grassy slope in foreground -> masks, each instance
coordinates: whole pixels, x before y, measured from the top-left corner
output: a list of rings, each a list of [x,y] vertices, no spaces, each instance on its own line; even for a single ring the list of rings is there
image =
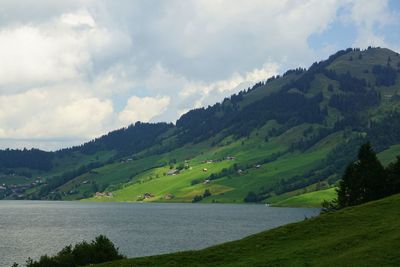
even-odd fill
[[[239,240],[197,251],[192,251],[124,260],[97,265],[102,267],[155,266],[301,266],[352,266],[400,266],[400,194],[377,201],[368,203],[361,206],[348,208],[331,214],[326,214],[301,222],[287,225]]]

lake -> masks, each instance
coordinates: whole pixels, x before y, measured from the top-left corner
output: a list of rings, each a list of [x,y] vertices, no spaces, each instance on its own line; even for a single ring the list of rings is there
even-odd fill
[[[119,247],[121,252],[129,257],[151,255],[185,250],[198,249],[224,242],[234,240],[268,229],[289,223],[299,221],[318,214],[320,209],[286,208],[277,208],[260,205],[230,204],[168,204],[146,203],[92,203],[37,201],[0,201],[0,266],[9,267],[13,262],[24,263],[28,257],[35,259],[44,254],[54,254],[67,245],[76,243],[82,240],[91,240],[99,234],[104,234],[108,237]]]

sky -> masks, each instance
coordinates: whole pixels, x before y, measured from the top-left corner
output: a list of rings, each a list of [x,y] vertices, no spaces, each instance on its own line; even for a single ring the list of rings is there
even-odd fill
[[[382,46],[400,52],[400,1],[370,0],[199,0],[73,0],[65,1],[43,0],[2,0],[0,7],[0,148],[36,148],[51,150],[77,145],[115,129],[127,126],[137,121],[150,122],[175,122],[180,116],[191,109],[211,105],[254,84],[292,68],[307,67],[316,61],[324,59],[338,50],[354,47]]]

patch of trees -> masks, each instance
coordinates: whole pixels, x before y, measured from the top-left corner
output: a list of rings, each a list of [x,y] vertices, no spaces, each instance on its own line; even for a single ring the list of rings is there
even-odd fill
[[[314,97],[308,98],[302,94],[298,93],[291,93],[282,91],[270,95],[246,107],[234,117],[231,123],[232,124],[231,131],[233,133],[238,137],[248,136],[253,129],[260,127],[270,120],[276,120],[278,123],[286,125],[290,127],[306,122],[313,123],[319,123],[323,121],[325,114],[324,110],[320,109],[319,104],[323,98],[322,93],[318,94]]]
[[[372,89],[368,90],[367,85],[365,79],[359,79],[353,76],[348,72],[345,74],[338,75],[333,71],[328,70],[324,70],[323,72],[328,78],[339,81],[339,88],[343,93],[333,95],[330,99],[329,106],[333,107],[337,109],[346,115],[361,111],[378,104],[380,100],[380,96],[379,93]]]
[[[290,148],[290,152],[291,151],[297,150],[304,151],[308,149],[321,140],[329,135],[335,131],[333,129],[325,128],[320,128],[315,132],[317,133],[310,134],[310,137],[306,137],[306,133],[303,133],[304,138],[303,138],[299,141],[291,144]]]
[[[317,123],[322,122],[326,114],[326,110],[321,110],[319,104],[323,98],[322,92],[312,97],[307,97],[299,93],[292,93],[281,91],[267,96],[241,109],[237,105],[217,104],[211,107],[192,110],[181,117],[176,124],[180,132],[179,137],[181,143],[192,142],[198,142],[206,139],[225,129],[225,135],[233,134],[238,138],[248,136],[255,128],[260,127],[270,120],[274,119],[279,123],[290,126],[294,126],[304,122]],[[229,106],[229,110],[225,109]]]
[[[45,171],[49,170],[53,167],[52,162],[54,155],[52,152],[47,152],[37,149],[25,149],[21,150],[17,149],[6,149],[4,150],[0,150],[0,168],[9,168],[7,169],[16,168],[28,168],[32,169]]]
[[[322,181],[327,180],[329,184],[334,184],[344,172],[345,166],[356,158],[357,154],[357,149],[361,144],[365,142],[365,138],[361,136],[356,136],[340,144],[334,149],[328,153],[327,157],[315,168],[302,175],[298,175],[291,177],[288,179],[283,179],[271,186],[260,188],[259,192],[252,192],[250,199],[255,199],[259,202],[269,197],[273,191],[277,195],[303,188]],[[254,198],[254,193],[258,197]]]
[[[337,109],[346,115],[348,114],[353,115],[352,113],[359,112],[378,104],[380,99],[379,93],[373,90],[362,93],[358,93],[338,94],[332,95],[329,102],[329,106],[333,107]]]
[[[273,191],[278,195],[307,187],[308,186],[324,180],[336,172],[333,169],[328,167],[323,167],[322,163],[320,166],[308,172],[303,175],[297,175],[292,177],[288,179],[282,179],[272,187],[269,191]]]
[[[72,267],[83,266],[106,262],[115,260],[124,259],[125,257],[118,252],[118,248],[104,235],[100,235],[91,242],[82,241],[74,246],[69,245],[64,248],[54,256],[49,256],[45,255],[40,257],[39,261],[33,261],[32,259],[28,259],[26,267]],[[19,264],[14,263],[13,267],[17,267]]]
[[[301,75],[298,79],[294,80],[287,84],[282,87],[283,88],[281,89],[286,91],[295,88],[305,93],[309,90],[311,86],[311,82],[315,79],[315,75],[319,73],[323,73],[327,72],[326,67],[330,65],[333,61],[342,56],[353,51],[360,51],[356,49],[349,48],[348,49],[339,51],[333,55],[332,55],[326,60],[318,62],[313,63],[308,70]]]
[[[195,203],[200,201],[207,197],[211,196],[212,195],[209,189],[205,189],[205,190],[203,194],[204,195],[195,195],[192,201],[192,203]]]
[[[212,173],[208,178],[210,180],[215,180],[223,177],[227,177],[236,173],[239,168],[237,164],[234,164],[234,166],[230,168],[223,168],[220,172],[216,173]]]
[[[244,199],[244,202],[249,203],[255,203],[262,202],[265,198],[266,200],[266,196],[262,195],[263,194],[258,194],[253,191],[250,191],[246,196]]]
[[[379,121],[371,122],[371,126],[367,131],[369,140],[373,140],[374,146],[378,151],[383,150],[387,148],[391,145],[400,143],[400,112],[392,112]]]
[[[349,128],[355,131],[365,131],[366,127],[367,127],[368,121],[365,117],[360,116],[359,114],[353,113],[347,113],[344,118],[339,120],[335,122],[334,129],[336,131],[344,130],[348,128]]]
[[[335,148],[331,151],[328,154],[324,161],[319,166],[303,175],[294,176],[289,179],[284,179],[279,182],[269,189],[277,194],[280,194],[303,188],[318,182],[328,179],[329,183],[332,184],[336,182],[338,178],[332,181],[329,177],[335,174],[342,175],[344,172],[345,166],[356,158],[357,154],[356,152],[358,147],[364,142],[365,142],[365,138],[361,136],[351,138],[347,141],[340,144]]]
[[[287,151],[280,151],[282,152],[278,152],[272,153],[272,154],[257,162],[256,165],[261,165],[266,164],[272,162],[276,160],[283,155],[287,153]]]
[[[374,74],[376,80],[375,84],[377,85],[375,86],[390,86],[395,84],[397,76],[397,73],[395,69],[390,66],[374,65],[372,69],[372,73]]]
[[[306,93],[311,86],[311,82],[314,80],[317,70],[313,71],[308,71],[302,74],[299,78],[294,80],[287,84],[285,84],[281,89],[287,91],[293,88],[295,88],[301,91],[302,92]]]
[[[120,153],[118,157],[126,156],[138,152],[154,145],[161,141],[160,136],[161,135],[173,127],[173,124],[163,123],[146,123],[138,122],[125,128],[113,131],[101,137],[95,139],[80,146],[77,146],[70,149],[59,150],[58,153],[66,153],[70,151],[79,151],[85,154],[94,154],[97,152],[107,150],[116,150]]]
[[[340,81],[339,82],[340,90],[344,91],[345,92],[352,92],[358,94],[360,94],[365,93],[367,84],[365,80],[366,79],[360,79],[355,77],[350,74],[350,72],[345,73],[347,74],[337,75],[336,76],[336,80]]]
[[[297,69],[292,69],[287,71],[283,74],[283,78],[284,77],[288,75],[293,74],[299,75],[304,73],[305,71],[306,73],[306,69],[304,68],[295,68]]]
[[[400,157],[397,157],[396,162],[392,163],[385,169],[379,161],[375,153],[372,148],[369,142],[361,146],[358,153],[358,160],[353,162],[348,165],[337,190],[338,195],[336,203],[336,207],[340,209],[345,207],[357,205],[382,198],[396,193],[400,193]]]
[[[191,181],[191,186],[202,183],[203,181],[203,179],[195,179]]]

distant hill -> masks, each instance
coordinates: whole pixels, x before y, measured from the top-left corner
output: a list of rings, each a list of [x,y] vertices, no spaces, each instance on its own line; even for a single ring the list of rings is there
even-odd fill
[[[317,217],[264,232],[236,241],[223,244],[197,251],[182,252],[163,255],[130,259],[95,265],[99,267],[152,266],[294,266],[330,266],[334,267],[338,266],[349,267],[398,266],[400,259],[399,249],[400,229],[400,211],[399,207],[400,195],[396,195],[391,197],[359,206],[349,208],[330,214],[324,214]]]
[[[56,199],[76,199],[89,198],[93,201],[238,202],[254,202],[285,203],[284,200],[306,193],[334,187],[348,162],[354,159],[358,146],[367,140],[371,141],[375,149],[390,160],[400,153],[400,55],[386,48],[369,48],[365,50],[351,49],[339,51],[326,60],[314,63],[310,68],[290,70],[281,76],[273,77],[214,105],[190,111],[177,120],[176,125],[163,123],[152,124],[138,123],[110,133],[80,146],[53,152],[31,151],[0,151],[0,158],[8,158],[0,163],[0,186],[3,182],[8,189],[2,196],[8,198]],[[323,198],[322,193],[332,191],[327,189],[317,196]],[[96,192],[104,193],[95,197]]]

